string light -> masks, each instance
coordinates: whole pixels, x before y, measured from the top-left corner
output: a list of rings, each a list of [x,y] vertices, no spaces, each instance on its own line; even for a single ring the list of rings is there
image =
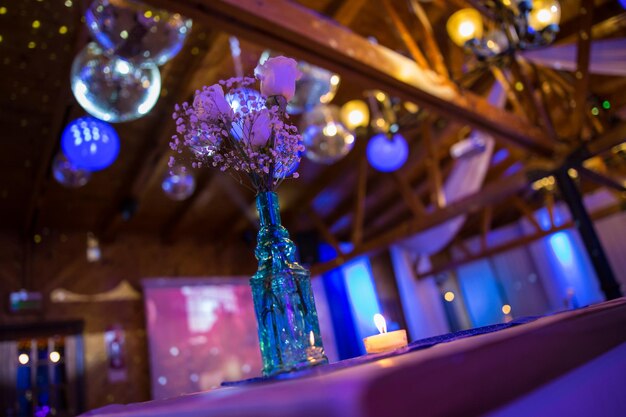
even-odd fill
[[[61,34],[62,35],[67,33],[68,31],[68,30],[67,26],[64,26],[64,25],[59,28],[59,34]]]
[[[444,294],[444,299],[448,302],[452,302],[455,298],[455,294],[453,292],[449,291]]]
[[[18,360],[20,364],[24,365],[28,364],[30,359],[28,354],[23,353],[18,356]]]
[[[73,6],[73,2],[70,0],[66,0],[64,4],[65,4],[65,6],[69,8]]]
[[[599,115],[599,110],[598,108],[594,106],[591,110],[592,115],[596,116]]]
[[[49,355],[49,358],[52,363],[57,363],[59,362],[61,357],[59,352],[55,351],[51,351]]]
[[[34,29],[38,29],[40,26],[40,21],[36,20],[32,22],[32,26]]]
[[[36,43],[33,41],[32,41],[28,43],[28,48],[30,49],[34,49],[36,47]]]
[[[609,110],[611,107],[611,105],[609,101],[608,100],[604,100],[602,103],[602,107],[607,110]]]
[[[3,15],[7,13],[7,8],[5,7],[0,7],[0,15]]]

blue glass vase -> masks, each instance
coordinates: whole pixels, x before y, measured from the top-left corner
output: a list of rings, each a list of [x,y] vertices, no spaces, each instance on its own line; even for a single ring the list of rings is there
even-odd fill
[[[250,280],[257,321],[260,347],[263,363],[263,375],[270,376],[329,362],[324,352],[310,279],[310,273],[295,261],[296,247],[289,237],[288,232],[281,224],[277,194],[273,192],[260,192],[255,199],[260,218],[260,227],[255,254],[259,264],[257,272]]]

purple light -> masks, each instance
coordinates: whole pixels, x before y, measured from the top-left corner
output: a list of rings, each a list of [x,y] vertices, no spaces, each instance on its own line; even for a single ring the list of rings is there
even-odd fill
[[[372,166],[379,171],[384,172],[391,172],[396,170],[403,166],[407,159],[409,151],[407,142],[401,134],[396,134],[389,138],[383,132],[372,137],[369,142],[366,150],[368,160]]]

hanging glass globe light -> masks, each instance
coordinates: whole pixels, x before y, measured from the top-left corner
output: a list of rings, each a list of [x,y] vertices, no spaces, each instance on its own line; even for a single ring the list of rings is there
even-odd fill
[[[195,190],[195,178],[184,166],[175,166],[165,177],[162,183],[162,188],[166,196],[176,201],[181,201],[186,199],[192,195]]]
[[[86,170],[78,168],[71,164],[67,158],[63,153],[59,153],[55,158],[52,165],[52,170],[53,176],[58,183],[69,188],[78,188],[84,186],[89,180],[91,176],[90,172]]]
[[[287,112],[291,114],[299,114],[310,110],[321,103],[326,104],[330,102],[334,97],[340,81],[340,77],[338,75],[319,67],[311,65],[303,61],[298,61],[298,68],[303,75],[296,82],[296,88],[294,97],[289,102],[287,108]]]
[[[192,26],[192,21],[178,14],[154,8],[139,2],[128,0],[94,0],[85,13],[86,24],[92,35],[108,55],[114,54],[137,64],[152,63],[158,65],[162,65],[179,53]]]
[[[114,162],[118,155],[120,146],[119,137],[113,127],[107,123],[92,117],[81,117],[73,121],[66,126],[62,134],[61,141],[61,145],[63,152],[71,163],[78,168],[90,171],[98,171],[106,168]]]
[[[95,117],[108,122],[123,122],[137,119],[148,113],[156,103],[160,94],[161,84],[161,78],[158,68],[153,64],[147,64],[141,67],[136,66],[128,61],[115,57],[107,57],[96,43],[90,43],[74,60],[71,72],[71,87],[77,101],[86,111]]]
[[[306,127],[302,131],[302,137],[305,148],[305,156],[314,162],[326,164],[332,164],[347,155],[353,147],[355,138],[352,132],[347,129],[340,121],[339,114],[339,107],[331,105],[319,105],[303,116],[303,122]]]
[[[367,146],[366,153],[371,166],[377,170],[383,172],[390,172],[395,171],[404,165],[408,157],[409,151],[408,145],[406,139],[400,134],[396,134],[390,137],[383,133],[379,133],[371,138]]]

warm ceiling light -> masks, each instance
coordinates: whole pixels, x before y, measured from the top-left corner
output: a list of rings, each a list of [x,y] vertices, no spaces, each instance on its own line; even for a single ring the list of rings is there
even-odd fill
[[[351,100],[343,105],[340,111],[340,117],[343,124],[350,130],[354,130],[359,127],[366,127],[369,123],[369,109],[367,104],[361,100]]]
[[[559,2],[556,0],[534,0],[532,3],[532,9],[529,14],[528,21],[529,25],[536,31],[540,31],[551,25],[558,25],[560,21],[561,9]]]
[[[462,47],[470,40],[482,37],[483,27],[482,19],[480,14],[476,9],[470,8],[466,8],[455,12],[447,21],[446,27],[448,34],[454,43]]]

